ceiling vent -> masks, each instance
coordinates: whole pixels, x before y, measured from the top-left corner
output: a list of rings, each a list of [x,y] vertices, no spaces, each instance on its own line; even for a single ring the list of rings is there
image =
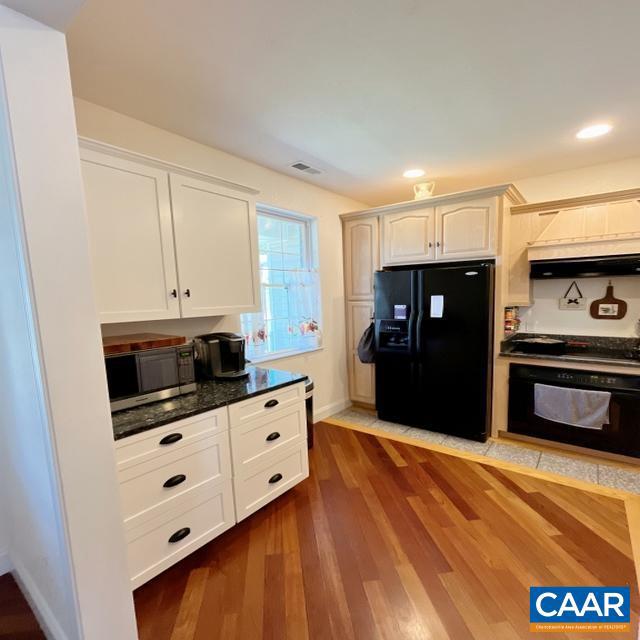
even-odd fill
[[[309,174],[316,175],[322,173],[322,171],[307,164],[302,162],[296,162],[289,166],[295,169],[302,172]]]

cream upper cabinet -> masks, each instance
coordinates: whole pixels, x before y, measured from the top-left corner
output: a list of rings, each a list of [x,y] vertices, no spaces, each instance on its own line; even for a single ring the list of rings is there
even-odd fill
[[[483,199],[443,205],[436,207],[436,226],[437,230],[436,251],[436,259],[441,260],[455,260],[479,257],[488,257],[496,255],[496,243],[497,237],[496,226],[498,205],[497,198],[487,198]]]
[[[346,299],[360,300],[373,297],[373,273],[379,269],[379,250],[378,217],[359,219],[345,222],[343,227],[344,241]]]
[[[101,323],[212,316],[255,311],[260,307],[255,191],[249,188],[95,142],[81,141],[81,156],[89,230],[94,285]]]
[[[260,295],[258,267],[257,229],[255,206],[252,197],[205,181],[171,173],[170,179],[173,208],[175,239],[180,285],[180,300],[183,317],[192,317],[222,315],[255,311],[260,308]]]
[[[167,172],[158,169],[87,149],[81,149],[81,163],[89,228],[89,237],[94,286],[100,321],[104,323],[175,318],[180,315],[172,226],[171,207]]]
[[[409,264],[428,261],[435,259],[435,210],[432,206],[426,208],[385,214],[382,218],[383,222],[382,241],[383,265]]]
[[[357,353],[357,347],[361,336],[370,323],[374,311],[373,301],[362,301],[360,302],[347,302],[347,331],[349,366],[348,365],[350,398],[354,401],[371,405],[375,404],[375,369],[373,364],[367,364],[360,362]]]

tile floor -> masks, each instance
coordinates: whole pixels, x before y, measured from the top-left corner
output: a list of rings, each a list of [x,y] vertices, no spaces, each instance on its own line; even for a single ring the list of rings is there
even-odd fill
[[[465,451],[529,467],[534,468],[633,493],[640,494],[640,465],[637,470],[620,467],[556,453],[541,451],[516,442],[511,443],[490,439],[485,443],[481,443],[443,434],[378,420],[373,412],[352,407],[330,417],[339,420],[388,432],[418,439],[454,449]]]

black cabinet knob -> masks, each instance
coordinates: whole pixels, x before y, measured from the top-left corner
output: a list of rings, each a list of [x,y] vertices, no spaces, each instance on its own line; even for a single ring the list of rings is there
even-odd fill
[[[159,442],[160,445],[169,445],[179,441],[183,438],[182,433],[172,433],[162,438]]]
[[[186,289],[184,293],[187,298],[191,297],[191,294],[190,289]]]
[[[186,480],[186,475],[182,474],[177,474],[164,482],[163,487],[168,488],[174,487],[182,483]]]
[[[268,401],[267,401],[264,406],[266,408],[272,408],[278,405],[279,403],[280,402],[276,399],[272,399]]]
[[[180,529],[173,534],[169,537],[168,542],[172,544],[176,543],[184,539],[190,534],[191,530],[188,526]]]
[[[177,291],[175,288],[171,290],[170,294],[173,298],[177,298]]]
[[[274,474],[268,481],[270,484],[274,484],[278,482],[283,478],[282,474],[278,473]]]
[[[266,441],[272,441],[276,440],[281,437],[280,436],[279,432],[273,432],[266,437]]]

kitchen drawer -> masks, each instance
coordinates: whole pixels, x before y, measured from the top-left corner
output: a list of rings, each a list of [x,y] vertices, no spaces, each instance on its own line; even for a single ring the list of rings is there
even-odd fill
[[[132,436],[116,441],[116,457],[119,469],[123,469],[146,461],[154,457],[168,453],[187,446],[194,442],[228,429],[228,418],[227,407],[218,409],[181,420]],[[164,439],[166,444],[160,443]]]
[[[297,384],[288,386],[270,393],[263,394],[240,402],[229,405],[229,419],[231,427],[235,427],[267,415],[304,401],[305,392],[304,387],[306,385],[302,382]]]
[[[233,491],[231,481],[227,480],[213,487],[195,491],[194,496],[190,501],[182,503],[176,508],[163,515],[163,519],[157,518],[127,532],[129,570],[133,589],[139,586],[234,525]],[[180,540],[170,543],[170,538],[182,530],[184,534],[188,528],[188,534]]]
[[[307,445],[304,441],[302,444],[281,452],[276,460],[271,459],[264,464],[255,467],[246,477],[234,477],[234,488],[237,520],[241,521],[248,516],[306,478],[309,474]]]
[[[244,476],[268,457],[276,455],[282,450],[296,444],[306,442],[306,413],[304,403],[298,403],[291,407],[243,424],[237,427],[231,431],[231,438],[234,475],[239,476]]]
[[[231,468],[228,432],[224,432],[178,450],[170,456],[162,456],[164,464],[158,465],[156,460],[131,467],[119,473],[122,510],[125,523],[132,518],[145,519],[145,514],[165,506],[194,487],[208,480],[223,480],[231,477]]]

